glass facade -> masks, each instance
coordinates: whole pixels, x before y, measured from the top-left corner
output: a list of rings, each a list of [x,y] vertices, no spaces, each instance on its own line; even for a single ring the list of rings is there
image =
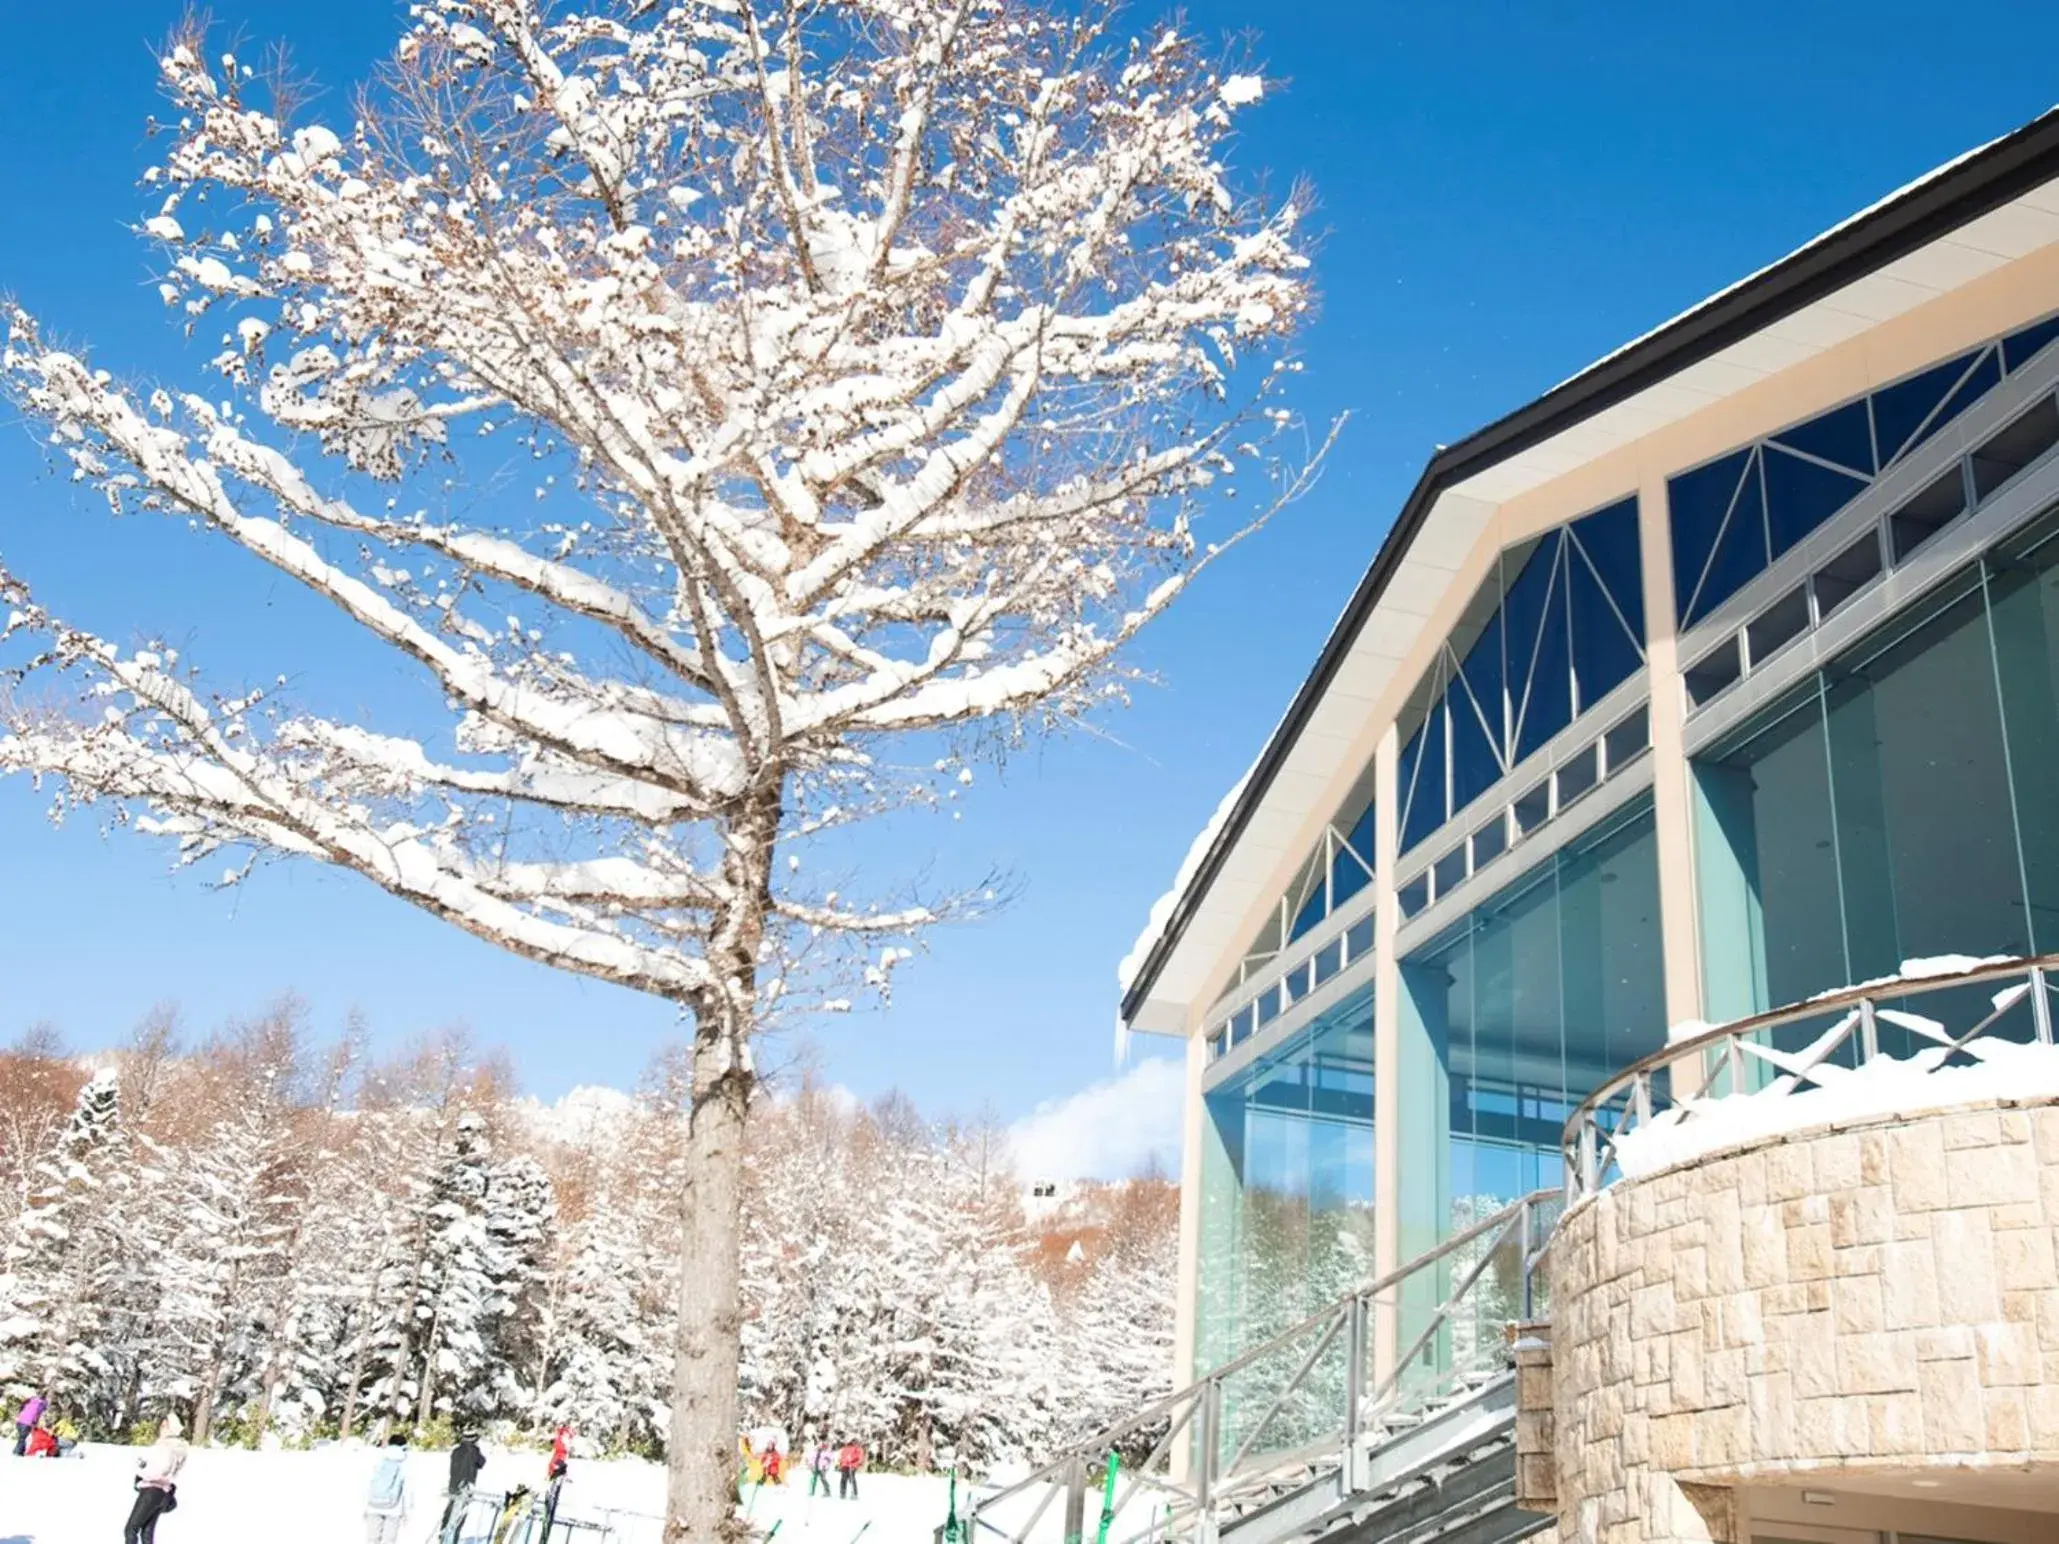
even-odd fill
[[[1270,1052],[1230,1075],[1207,1092],[1197,1290],[1197,1366],[1217,1365],[1291,1327],[1375,1275],[1373,995],[1369,985],[1359,987]],[[1340,1343],[1326,1351],[1294,1405],[1276,1413],[1263,1432],[1267,1447],[1290,1446],[1330,1419],[1343,1384],[1345,1347]],[[1225,1386],[1221,1432],[1225,1453],[1233,1451],[1270,1407],[1289,1366],[1264,1358]]]
[[[1375,933],[1374,920],[1368,915],[1333,937],[1291,967],[1266,971],[1272,977],[1249,1000],[1217,1021],[1206,1036],[1210,1061],[1217,1060],[1275,1021],[1286,1010],[1361,963],[1369,961],[1374,952]]]
[[[1502,552],[1494,575],[1481,587],[1402,719],[1400,847],[1404,854],[1418,846],[1641,666],[1645,638],[1636,501],[1613,505]]]
[[[2001,547],[1694,761],[1696,845],[1706,1015],[1719,1022],[1897,971],[1904,960],[1946,954],[1990,955],[2059,949],[2059,803],[2051,796],[2059,735],[2059,540],[2048,525]]]
[[[1654,827],[1648,801],[1640,800],[1601,830],[1571,844],[1400,963],[1401,1186],[1401,1257],[1431,1249],[1438,1240],[1536,1189],[1559,1183],[1559,1136],[1573,1106],[1608,1074],[1663,1046],[1666,1025]]]
[[[1273,1051],[1232,1074],[1208,1092],[1202,1182],[1198,1321],[1202,1364],[1224,1360],[1286,1327],[1373,1275],[1373,1036],[1371,987],[1362,986]]]
[[[1573,842],[1401,961],[1398,1074],[1404,1085],[1397,1143],[1399,1258],[1410,1259],[1528,1194],[1561,1183],[1560,1138],[1573,1107],[1608,1074],[1663,1046],[1666,1025],[1655,834],[1648,800],[1640,799],[1596,830]],[[1496,1344],[1502,1325],[1523,1316],[1519,1251],[1504,1248],[1454,1321],[1430,1342],[1405,1375],[1434,1381],[1450,1368],[1471,1366]],[[1475,1259],[1461,1252],[1435,1275],[1419,1277],[1402,1291],[1401,1344],[1411,1344]]]
[[[2059,318],[2048,318],[1669,479],[1668,492],[1677,616],[1683,629],[1699,622],[1919,446],[1923,444],[2059,337]]]

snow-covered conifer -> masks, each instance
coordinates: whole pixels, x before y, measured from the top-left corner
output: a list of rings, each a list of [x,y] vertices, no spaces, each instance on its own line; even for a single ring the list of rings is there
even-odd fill
[[[202,1136],[167,1152],[167,1182],[174,1195],[166,1248],[157,1260],[155,1358],[148,1372],[152,1388],[190,1405],[192,1439],[205,1444],[224,1399],[239,1405],[257,1392],[254,1382],[270,1337],[306,1176],[299,1124],[300,1035],[298,1006],[288,1001],[209,1056],[209,1081],[222,1110]]]
[[[537,1157],[520,1153],[490,1166],[482,1205],[488,1297],[483,1332],[487,1381],[476,1381],[456,1404],[460,1412],[477,1417],[520,1406],[523,1397],[522,1370],[536,1365],[547,1261],[555,1239],[556,1205],[550,1177]]]
[[[102,1322],[117,1281],[118,1255],[109,1248],[113,1181],[123,1156],[117,1078],[105,1069],[81,1087],[74,1108],[54,1149],[38,1164],[28,1206],[17,1216],[0,1282],[0,1378],[51,1392],[82,1398],[104,1383],[109,1363]]]

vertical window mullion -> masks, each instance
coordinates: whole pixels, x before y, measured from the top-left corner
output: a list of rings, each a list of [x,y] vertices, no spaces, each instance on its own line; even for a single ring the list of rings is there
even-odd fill
[[[2028,947],[2034,951],[2048,951],[2048,941],[2037,937],[2037,919],[2029,879],[2018,781],[2014,764],[2008,691],[2004,680],[1999,645],[1996,635],[1991,583],[1992,555],[1981,558],[1979,572],[1982,613],[1992,671],[2003,757],[2003,776],[2009,794],[2012,836],[2014,843],[2017,875],[2024,915]]]
[[[1567,658],[1566,664],[1569,686],[1569,707],[1568,724],[1578,718],[1584,706],[1581,695],[1571,597],[1572,583],[1570,537],[1562,531],[1560,538],[1560,550],[1557,571],[1563,590],[1563,611]]]

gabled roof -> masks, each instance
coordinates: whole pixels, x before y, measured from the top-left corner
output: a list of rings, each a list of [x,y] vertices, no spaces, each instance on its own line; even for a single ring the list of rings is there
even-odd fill
[[[1149,1013],[1155,989],[1365,634],[1428,530],[1452,522],[1468,547],[1485,521],[1479,510],[1619,442],[1718,398],[1732,374],[1731,390],[1778,367],[1746,358],[1748,350],[1794,319],[1783,358],[1828,345],[1844,321],[1844,337],[1923,301],[1979,271],[2059,238],[2059,189],[2046,199],[2036,195],[2059,177],[2059,107],[2007,135],[1925,175],[1783,258],[1642,336],[1532,402],[1432,456],[1318,657],[1260,756],[1201,837],[1123,966],[1121,1020],[1140,1029],[1177,1030],[1169,1020]],[[1929,282],[1918,256],[1942,245],[1972,257],[1955,265],[1946,251],[1940,279]],[[1889,279],[1914,295],[1861,294],[1868,279]],[[1987,227],[1970,243],[1963,239],[1976,221]]]

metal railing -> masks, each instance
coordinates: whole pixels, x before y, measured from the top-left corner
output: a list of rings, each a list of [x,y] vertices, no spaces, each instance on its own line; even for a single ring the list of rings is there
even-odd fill
[[[1107,1544],[1214,1537],[1222,1518],[1280,1493],[1281,1487],[1336,1474],[1346,1493],[1359,1489],[1370,1443],[1488,1373],[1509,1365],[1501,1324],[1534,1315],[1540,1267],[1561,1200],[1557,1190],[1540,1190],[1463,1229],[1431,1251],[1335,1300],[1303,1321],[1209,1372],[1197,1382],[1133,1413],[1018,1481],[973,1497],[967,1511],[967,1535],[1030,1544],[1034,1536],[1081,1538],[1090,1486],[1097,1484],[1111,1452],[1147,1452],[1141,1464],[1123,1465],[1108,1512]],[[1476,1312],[1484,1305],[1497,1321],[1486,1334]],[[1062,1504],[1062,1528],[1045,1523],[1054,1506]],[[1380,1355],[1382,1339],[1396,1354]]]
[[[1914,1077],[1975,1064],[1998,1051],[1996,1043],[2053,1044],[2053,988],[2059,981],[2059,953],[1983,961],[1950,972],[1910,974],[1862,984],[1733,1022],[1669,1045],[1630,1066],[1601,1085],[1576,1108],[1563,1130],[1562,1151],[1568,1205],[1619,1179],[1625,1143],[1639,1134],[1732,1118],[1731,1130],[1743,1131],[1730,1095],[1777,1101],[1817,1091],[1836,1095],[1841,1076],[1887,1058]],[[1941,1011],[1969,1010],[1970,1026],[1956,1032],[1905,1005],[1921,1000]],[[1852,1114],[1851,1104],[1826,1114]]]

